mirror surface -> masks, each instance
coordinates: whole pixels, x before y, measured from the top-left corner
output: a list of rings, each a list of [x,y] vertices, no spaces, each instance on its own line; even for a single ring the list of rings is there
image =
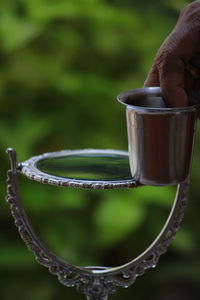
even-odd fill
[[[104,154],[96,152],[97,153],[86,153],[67,155],[55,157],[51,157],[39,160],[36,164],[36,167],[41,171],[50,175],[66,178],[83,180],[100,181],[110,181],[129,180],[133,179],[130,172],[128,155],[117,154],[113,153],[108,153]]]

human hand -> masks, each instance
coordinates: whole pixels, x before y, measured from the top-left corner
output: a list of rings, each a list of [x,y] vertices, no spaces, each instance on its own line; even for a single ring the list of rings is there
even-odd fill
[[[143,86],[145,87],[156,86],[160,86],[167,107],[179,107],[186,106],[188,102],[187,96],[184,89],[196,90],[200,90],[200,0],[193,2],[185,7],[180,14],[177,24],[161,46],[157,53],[152,67]]]

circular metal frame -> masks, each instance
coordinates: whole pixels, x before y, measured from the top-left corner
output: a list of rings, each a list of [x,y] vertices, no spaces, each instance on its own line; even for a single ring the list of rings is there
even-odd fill
[[[128,158],[128,152],[124,151],[111,150],[107,149],[108,150],[88,149],[82,150],[65,150],[56,152],[44,153],[44,154],[32,157],[21,164],[21,173],[32,180],[40,181],[39,182],[53,185],[67,187],[87,189],[108,189],[131,188],[142,185],[133,179],[125,180],[111,180],[107,181],[99,180],[85,180],[70,178],[65,178],[47,174],[41,171],[37,167],[37,162],[43,159],[51,158],[55,158],[65,156],[77,155],[86,154],[92,154],[115,155],[119,155],[124,156]]]
[[[37,261],[42,265],[48,268],[51,273],[57,275],[60,282],[64,285],[70,287],[76,287],[78,291],[86,295],[88,300],[106,300],[109,294],[115,292],[117,286],[123,287],[127,287],[134,283],[137,277],[143,275],[147,269],[152,268],[156,266],[161,255],[166,252],[169,245],[173,239],[179,227],[184,215],[184,211],[187,204],[187,197],[189,185],[188,181],[182,183],[178,186],[175,200],[169,216],[163,228],[158,236],[152,244],[140,255],[128,263],[118,267],[80,267],[74,266],[64,261],[51,252],[39,239],[33,229],[28,219],[20,196],[18,180],[18,173],[23,170],[22,164],[18,164],[17,160],[16,153],[13,149],[8,149],[8,153],[11,161],[11,170],[8,171],[8,191],[7,200],[11,207],[11,211],[22,239],[23,239],[29,250],[33,252]]]

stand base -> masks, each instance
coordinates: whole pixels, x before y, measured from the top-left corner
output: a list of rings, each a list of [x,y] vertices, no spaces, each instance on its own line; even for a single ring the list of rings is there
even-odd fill
[[[98,297],[98,298],[95,296],[87,296],[86,299],[89,300],[107,300],[108,298],[108,296],[102,297]]]

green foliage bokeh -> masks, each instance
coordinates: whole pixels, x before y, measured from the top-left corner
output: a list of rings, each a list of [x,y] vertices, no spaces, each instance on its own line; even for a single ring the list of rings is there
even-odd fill
[[[12,147],[17,151],[20,162],[40,153],[65,149],[102,148],[127,150],[127,141],[124,109],[115,99],[117,94],[128,89],[141,87],[158,48],[175,24],[180,11],[189,1],[131,0],[0,0],[0,120],[1,161],[0,262],[1,300],[31,300],[84,299],[72,289],[61,286],[47,270],[37,264],[20,239],[11,217],[8,205],[4,201],[6,190],[6,170],[10,167],[5,151],[7,147]],[[79,265],[116,265],[127,262],[146,248],[162,227],[170,209],[175,192],[173,188],[147,188],[132,190],[102,191],[81,191],[73,189],[68,190],[44,185],[21,178],[21,191],[27,211],[35,229],[48,246],[57,254],[72,263]],[[200,299],[200,264],[199,253],[200,247],[198,189],[200,160],[199,155],[199,137],[197,136],[191,180],[190,203],[183,226],[168,252],[162,259],[158,267],[150,271],[127,290],[120,289],[110,299],[134,299],[177,300]]]

